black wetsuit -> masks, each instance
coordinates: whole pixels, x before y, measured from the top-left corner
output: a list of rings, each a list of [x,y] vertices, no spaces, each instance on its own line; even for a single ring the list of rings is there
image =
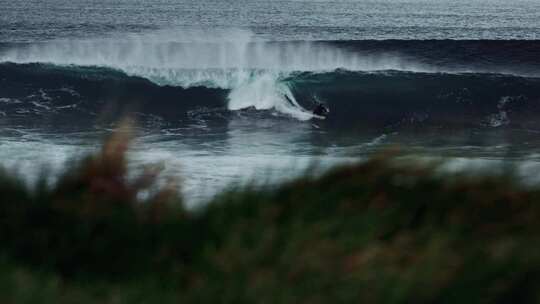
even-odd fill
[[[313,113],[313,114],[321,116],[323,116],[327,115],[328,111],[328,110],[323,104],[319,104],[314,108]]]

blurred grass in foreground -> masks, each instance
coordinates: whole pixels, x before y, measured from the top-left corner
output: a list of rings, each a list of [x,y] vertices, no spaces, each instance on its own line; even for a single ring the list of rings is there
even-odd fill
[[[392,156],[377,156],[366,162],[336,168],[319,177],[306,176],[280,186],[264,189],[241,189],[225,191],[199,210],[186,210],[175,187],[155,185],[159,169],[150,167],[139,177],[128,180],[125,155],[129,141],[129,132],[120,129],[103,147],[100,153],[75,162],[52,187],[44,175],[35,188],[29,190],[22,180],[3,170],[0,174],[0,303],[353,303],[523,303],[540,302],[540,190],[520,187],[511,174],[486,176],[436,173],[437,165],[396,162]]]

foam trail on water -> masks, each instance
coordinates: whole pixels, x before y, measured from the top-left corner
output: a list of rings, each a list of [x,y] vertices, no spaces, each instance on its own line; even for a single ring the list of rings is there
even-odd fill
[[[182,31],[160,31],[154,33],[102,39],[55,41],[7,50],[0,54],[0,62],[31,63],[47,63],[59,65],[98,66],[111,68],[123,71],[129,75],[143,77],[160,85],[180,86],[184,87],[203,86],[230,90],[228,107],[232,110],[253,107],[260,109],[273,109],[300,119],[308,119],[312,117],[295,100],[290,90],[281,80],[296,71],[307,72],[324,72],[342,69],[355,71],[400,70],[427,72],[433,72],[431,68],[413,63],[389,54],[366,55],[354,54],[345,50],[326,45],[307,42],[275,43],[253,39],[252,33],[244,30],[215,30],[211,32],[200,30],[184,30]],[[284,96],[289,96],[290,103]]]

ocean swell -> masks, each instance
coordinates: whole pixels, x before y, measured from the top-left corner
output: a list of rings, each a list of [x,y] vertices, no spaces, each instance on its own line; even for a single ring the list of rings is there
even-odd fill
[[[0,110],[5,116],[72,112],[97,113],[101,107],[110,106],[111,100],[137,103],[136,110],[162,117],[166,120],[176,119],[197,108],[223,108],[233,111],[245,109],[268,110],[301,120],[314,118],[310,111],[316,100],[327,103],[333,112],[323,124],[337,128],[416,125],[514,127],[518,124],[536,128],[536,112],[540,98],[539,59],[532,55],[540,50],[540,43],[512,41],[388,41],[311,42],[305,41],[273,42],[254,39],[249,31],[227,30],[223,31],[162,31],[158,33],[104,39],[57,41],[34,44],[0,45],[0,68],[4,90],[0,97],[21,101],[17,104],[0,102]],[[39,98],[47,93],[50,99]]]

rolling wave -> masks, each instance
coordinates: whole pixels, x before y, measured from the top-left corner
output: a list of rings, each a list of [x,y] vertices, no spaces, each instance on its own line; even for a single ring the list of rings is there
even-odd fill
[[[156,37],[134,36],[119,40],[58,41],[6,49],[0,56],[0,61],[23,64],[28,63],[43,63],[64,66],[87,66],[104,67],[121,71],[131,76],[143,77],[159,85],[180,86],[184,88],[203,86],[230,90],[229,98],[229,110],[251,107],[258,109],[273,109],[305,121],[313,116],[299,105],[294,97],[279,80],[296,71],[326,72],[338,69],[361,71],[395,69],[417,71],[427,71],[431,68],[402,60],[398,56],[374,55],[361,55],[325,44],[316,44],[309,42],[300,42],[280,44],[254,41],[250,33],[243,31],[231,31],[217,35],[213,33],[202,33],[198,35],[191,33],[167,33]]]
[[[153,35],[135,35],[114,39],[57,41],[35,44],[0,45],[1,98],[18,102],[0,102],[0,112],[9,117],[48,113],[58,115],[70,111],[71,115],[95,115],[104,107],[122,112],[127,108],[157,115],[167,120],[180,119],[191,110],[200,108],[238,110],[246,109],[269,110],[301,120],[314,118],[310,111],[316,99],[327,103],[333,111],[324,124],[335,127],[366,126],[386,127],[405,124],[476,125],[499,127],[518,123],[530,127],[537,120],[534,114],[540,99],[540,41],[332,41],[313,42],[302,41],[278,42],[255,40],[250,32],[229,30],[222,32],[163,32]]]
[[[64,115],[69,120],[85,118],[91,121],[104,109],[112,116],[124,114],[126,110],[153,115],[169,122],[179,122],[189,118],[189,114],[206,108],[205,119],[221,119],[236,110],[250,108],[279,113],[283,115],[296,117],[297,113],[289,113],[287,108],[282,108],[274,101],[289,98],[286,105],[302,113],[313,108],[316,101],[322,101],[330,107],[331,113],[323,123],[332,129],[401,128],[408,126],[459,127],[520,127],[540,130],[538,115],[540,111],[540,78],[480,73],[427,73],[396,71],[365,72],[341,70],[326,72],[293,72],[281,75],[276,79],[259,75],[253,76],[249,86],[230,89],[201,86],[184,87],[167,85],[162,86],[142,77],[132,76],[120,71],[107,68],[4,63],[0,65],[2,87],[8,88],[1,93],[4,102],[0,102],[0,110],[7,118],[32,115],[54,116],[56,120]]]

